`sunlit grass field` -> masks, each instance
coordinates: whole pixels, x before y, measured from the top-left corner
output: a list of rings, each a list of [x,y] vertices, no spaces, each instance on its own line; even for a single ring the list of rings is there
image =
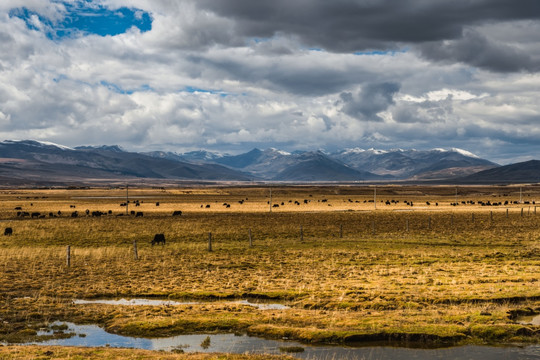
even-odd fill
[[[434,344],[540,342],[539,327],[516,323],[515,315],[540,312],[540,208],[535,214],[540,186],[476,187],[414,186],[335,186],[157,188],[42,190],[0,190],[0,218],[4,226],[13,228],[13,235],[0,237],[0,341],[24,341],[36,336],[35,330],[57,320],[99,324],[114,333],[149,337],[201,332],[242,332],[265,337],[298,339],[305,342],[336,343],[363,341],[410,341]],[[153,306],[73,305],[73,299],[120,298],[148,297],[207,300],[212,302],[171,307]],[[281,310],[263,310],[236,303],[226,303],[223,299],[268,299],[291,306]],[[166,235],[166,246],[149,244],[157,232]],[[29,212],[30,216],[17,217],[17,211]],[[70,267],[65,255],[70,245]],[[107,213],[93,218],[92,211]],[[212,251],[208,251],[209,235],[212,239]],[[182,211],[182,216],[172,216],[173,211]],[[130,211],[143,212],[138,218]]]

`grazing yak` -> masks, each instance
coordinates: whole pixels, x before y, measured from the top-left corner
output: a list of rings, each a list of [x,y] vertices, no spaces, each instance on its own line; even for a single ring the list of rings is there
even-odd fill
[[[154,238],[151,242],[151,245],[162,243],[164,246],[165,244],[165,238],[164,234],[155,234]]]
[[[13,232],[13,229],[10,227],[6,227],[4,233],[5,236],[11,236]]]
[[[182,215],[182,211],[176,210],[178,211],[174,211],[172,215],[173,216],[180,216]]]
[[[135,217],[143,217],[143,212],[137,212],[135,215]]]

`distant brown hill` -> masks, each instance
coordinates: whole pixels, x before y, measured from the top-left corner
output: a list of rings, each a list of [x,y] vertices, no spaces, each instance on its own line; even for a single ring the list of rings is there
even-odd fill
[[[478,172],[474,174],[456,179],[456,182],[463,183],[481,183],[485,184],[502,183],[540,183],[540,160],[529,160],[531,161],[522,162],[503,166]]]
[[[74,149],[59,145],[29,140],[23,141],[6,141],[0,142],[0,181],[3,186],[62,184],[66,184],[80,182],[84,183],[107,179],[113,181],[132,179],[159,179],[191,180],[240,181],[251,180],[250,176],[218,164],[196,164],[166,159],[161,159],[137,153],[123,151],[117,147],[84,148]]]

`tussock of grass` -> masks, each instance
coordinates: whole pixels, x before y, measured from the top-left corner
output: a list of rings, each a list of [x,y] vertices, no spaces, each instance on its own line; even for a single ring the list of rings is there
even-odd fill
[[[45,346],[0,346],[0,358],[5,360],[40,359],[78,359],[101,360],[103,359],[114,360],[157,359],[162,360],[223,360],[227,359],[234,360],[272,360],[276,359],[289,360],[294,358],[287,356],[257,355],[231,354],[197,354],[183,353],[160,352],[144,350],[130,349],[102,348],[88,348]]]

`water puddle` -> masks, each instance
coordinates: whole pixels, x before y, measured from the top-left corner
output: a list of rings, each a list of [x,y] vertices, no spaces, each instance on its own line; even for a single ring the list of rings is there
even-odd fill
[[[209,334],[183,335],[165,338],[139,338],[123,336],[108,333],[96,325],[77,325],[70,323],[64,323],[68,326],[63,332],[77,334],[67,339],[58,339],[32,344],[68,346],[99,347],[105,346],[169,351],[180,350],[187,352],[209,352],[267,354],[279,354],[289,350],[303,351],[290,354],[297,358],[319,360],[344,359],[389,359],[398,360],[413,359],[424,360],[439,359],[448,360],[453,359],[501,360],[514,359],[531,360],[540,358],[540,345],[536,345],[524,347],[500,347],[466,346],[441,349],[416,349],[385,346],[352,347],[326,346],[311,346],[292,341],[269,340],[242,335],[224,334]],[[53,332],[40,332],[40,335],[47,335]]]
[[[540,315],[536,314],[538,315],[527,316],[519,317],[516,321],[520,324],[529,325],[533,325],[540,326]]]
[[[277,303],[254,302],[249,300],[217,301],[190,301],[186,302],[170,300],[146,299],[142,298],[128,299],[121,298],[123,299],[103,299],[81,300],[78,299],[73,301],[74,304],[98,304],[117,305],[140,306],[148,305],[151,306],[166,306],[189,305],[198,305],[212,303],[216,303],[239,304],[254,307],[263,310],[279,310],[288,309],[289,307],[285,305]]]

